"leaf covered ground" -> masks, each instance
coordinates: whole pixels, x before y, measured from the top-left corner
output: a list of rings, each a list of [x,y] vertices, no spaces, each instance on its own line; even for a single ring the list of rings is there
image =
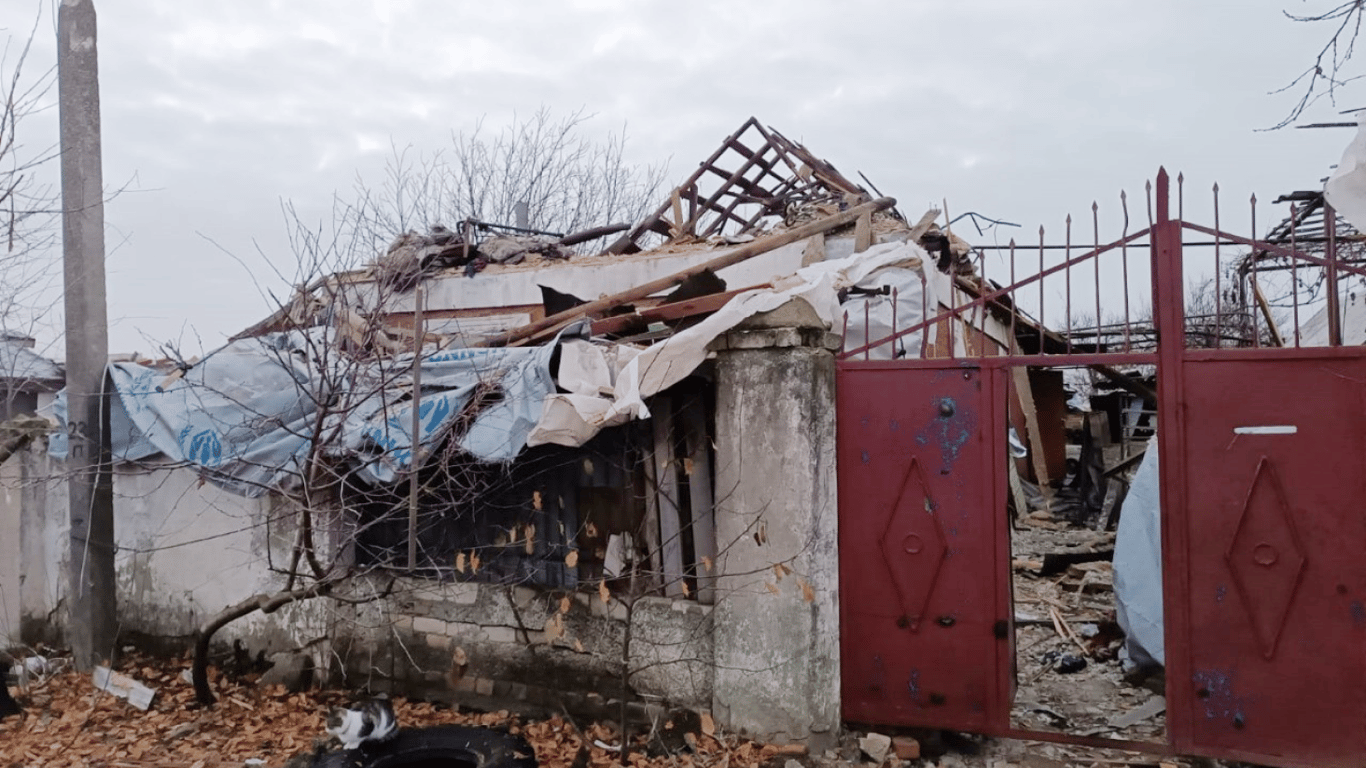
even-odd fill
[[[27,689],[11,688],[26,713],[0,721],[0,768],[149,768],[243,766],[249,759],[263,760],[266,766],[280,766],[296,754],[311,752],[322,737],[326,709],[351,701],[347,693],[336,691],[289,692],[279,686],[260,686],[211,671],[211,682],[219,701],[212,709],[195,705],[192,687],[181,676],[188,662],[133,656],[117,669],[157,691],[147,712],[92,686],[91,677],[68,670],[31,682]],[[392,701],[401,726],[410,728],[444,724],[486,725],[525,735],[535,749],[539,763],[546,768],[571,768],[585,739],[590,743],[580,766],[615,766],[619,755],[592,744],[594,740],[615,745],[619,737],[610,725],[583,724],[582,729],[560,717],[528,722],[507,711],[487,713],[459,711],[445,705],[398,698]],[[755,768],[779,755],[779,749],[734,738],[721,739],[701,733],[692,739],[698,751],[652,758],[641,749],[630,753],[630,762],[638,768],[703,768],[720,765]]]

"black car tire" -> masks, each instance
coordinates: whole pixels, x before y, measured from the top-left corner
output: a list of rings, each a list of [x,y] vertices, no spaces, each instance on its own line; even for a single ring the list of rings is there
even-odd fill
[[[522,736],[482,727],[451,725],[401,730],[388,741],[363,744],[355,749],[319,755],[312,763],[313,768],[535,768],[537,764],[534,750]]]

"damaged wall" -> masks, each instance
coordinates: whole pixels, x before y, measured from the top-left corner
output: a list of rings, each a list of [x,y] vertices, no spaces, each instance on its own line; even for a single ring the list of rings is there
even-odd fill
[[[511,706],[602,715],[610,702],[622,694],[622,661],[632,673],[630,684],[641,699],[706,709],[710,706],[712,687],[711,608],[691,601],[649,597],[638,598],[630,612],[634,637],[628,660],[622,657],[628,608],[619,600],[604,603],[596,592],[554,592],[518,586],[402,579],[389,599],[357,606],[338,621],[335,651],[344,662],[347,686],[423,695],[483,707]]]

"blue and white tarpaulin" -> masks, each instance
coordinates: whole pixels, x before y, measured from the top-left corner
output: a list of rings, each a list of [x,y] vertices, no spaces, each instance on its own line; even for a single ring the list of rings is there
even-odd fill
[[[326,348],[321,330],[271,334],[230,343],[173,380],[163,372],[133,363],[114,363],[109,368],[116,392],[111,411],[111,441],[115,460],[135,461],[159,453],[197,466],[206,477],[236,493],[257,497],[271,488],[296,488],[314,438],[320,439],[328,456],[349,463],[363,481],[390,484],[409,468],[412,458],[412,355],[363,364],[339,358],[332,364],[315,360],[309,352]],[[486,383],[497,387],[495,401],[478,410],[458,446],[480,461],[499,462],[512,460],[526,445],[526,437],[540,419],[544,398],[556,390],[548,367],[554,344],[540,347],[452,349],[426,355],[422,361],[418,443],[427,450],[439,444],[478,386]],[[64,433],[49,448],[56,459],[65,457],[67,448]]]
[[[110,369],[117,394],[110,413],[112,450],[117,460],[134,461],[158,454],[196,466],[205,477],[231,491],[250,496],[298,487],[315,437],[329,460],[376,484],[394,483],[412,464],[412,354],[362,364],[341,356],[324,328],[262,335],[234,342],[189,368],[180,379],[135,363],[114,363]],[[684,379],[707,358],[712,340],[749,318],[803,300],[827,328],[841,312],[838,290],[855,285],[882,285],[925,264],[929,257],[915,244],[891,242],[842,259],[815,263],[767,288],[744,292],[702,321],[646,349],[561,338],[539,347],[449,349],[422,357],[418,444],[427,451],[441,444],[479,386],[491,385],[496,395],[474,412],[457,445],[478,462],[510,462],[526,447],[547,444],[581,446],[601,429],[650,416],[644,400]],[[61,432],[50,443],[50,453],[59,460],[67,455],[66,437]],[[556,348],[562,353],[556,382],[549,367]],[[901,297],[919,297],[917,280],[909,282]],[[65,401],[59,396],[55,415],[65,419]]]

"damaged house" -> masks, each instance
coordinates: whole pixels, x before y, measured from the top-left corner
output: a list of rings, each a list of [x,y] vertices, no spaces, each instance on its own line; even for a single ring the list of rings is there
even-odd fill
[[[470,222],[402,236],[363,269],[320,276],[270,316],[201,360],[113,364],[120,618],[126,635],[165,640],[205,637],[269,654],[294,653],[346,686],[456,697],[463,701],[591,710],[618,699],[712,710],[722,725],[780,741],[833,734],[839,726],[834,354],[847,339],[868,342],[938,306],[973,270],[966,244],[935,225],[937,210],[913,221],[792,141],[750,119],[644,222],[611,234],[536,235]],[[33,483],[23,514],[31,571],[22,588],[27,637],[61,635],[60,532],[64,485]],[[1005,328],[994,314],[975,320],[976,336],[937,328],[863,351],[873,358],[921,357],[1001,343]],[[57,479],[65,444],[57,434],[46,471]],[[576,240],[596,235],[604,245],[576,250]]]
[[[1292,235],[1241,237],[1181,219],[1184,191],[1161,171],[1143,216],[1122,197],[1124,231],[1104,238],[1094,211],[1090,236],[969,246],[935,210],[916,217],[751,118],[642,222],[581,233],[542,233],[470,220],[403,234],[364,268],[316,276],[272,314],[202,360],[112,364],[119,615],[125,635],[197,646],[199,661],[292,671],[354,688],[432,696],[464,703],[633,717],[663,705],[709,711],[718,726],[769,741],[830,745],[844,723],[933,728],[1294,764],[1353,753],[1355,693],[1315,698],[1339,674],[1358,675],[1361,584],[1353,523],[1321,511],[1350,508],[1361,479],[1346,452],[1320,449],[1366,440],[1355,383],[1366,379],[1366,361],[1340,330],[1312,336],[1300,317],[1337,326],[1339,282],[1366,274],[1333,250],[1306,252]],[[63,437],[25,461],[26,482],[6,513],[22,519],[23,580],[18,588],[25,639],[59,639],[63,625]],[[1150,691],[1121,682],[1124,630],[1163,637],[1165,681],[1148,667]],[[1282,394],[1311,384],[1339,418]],[[1299,711],[1323,724],[1310,739],[1285,732]],[[1299,270],[1323,276],[1318,293],[1304,293]],[[194,674],[203,699],[214,695],[202,663]]]

